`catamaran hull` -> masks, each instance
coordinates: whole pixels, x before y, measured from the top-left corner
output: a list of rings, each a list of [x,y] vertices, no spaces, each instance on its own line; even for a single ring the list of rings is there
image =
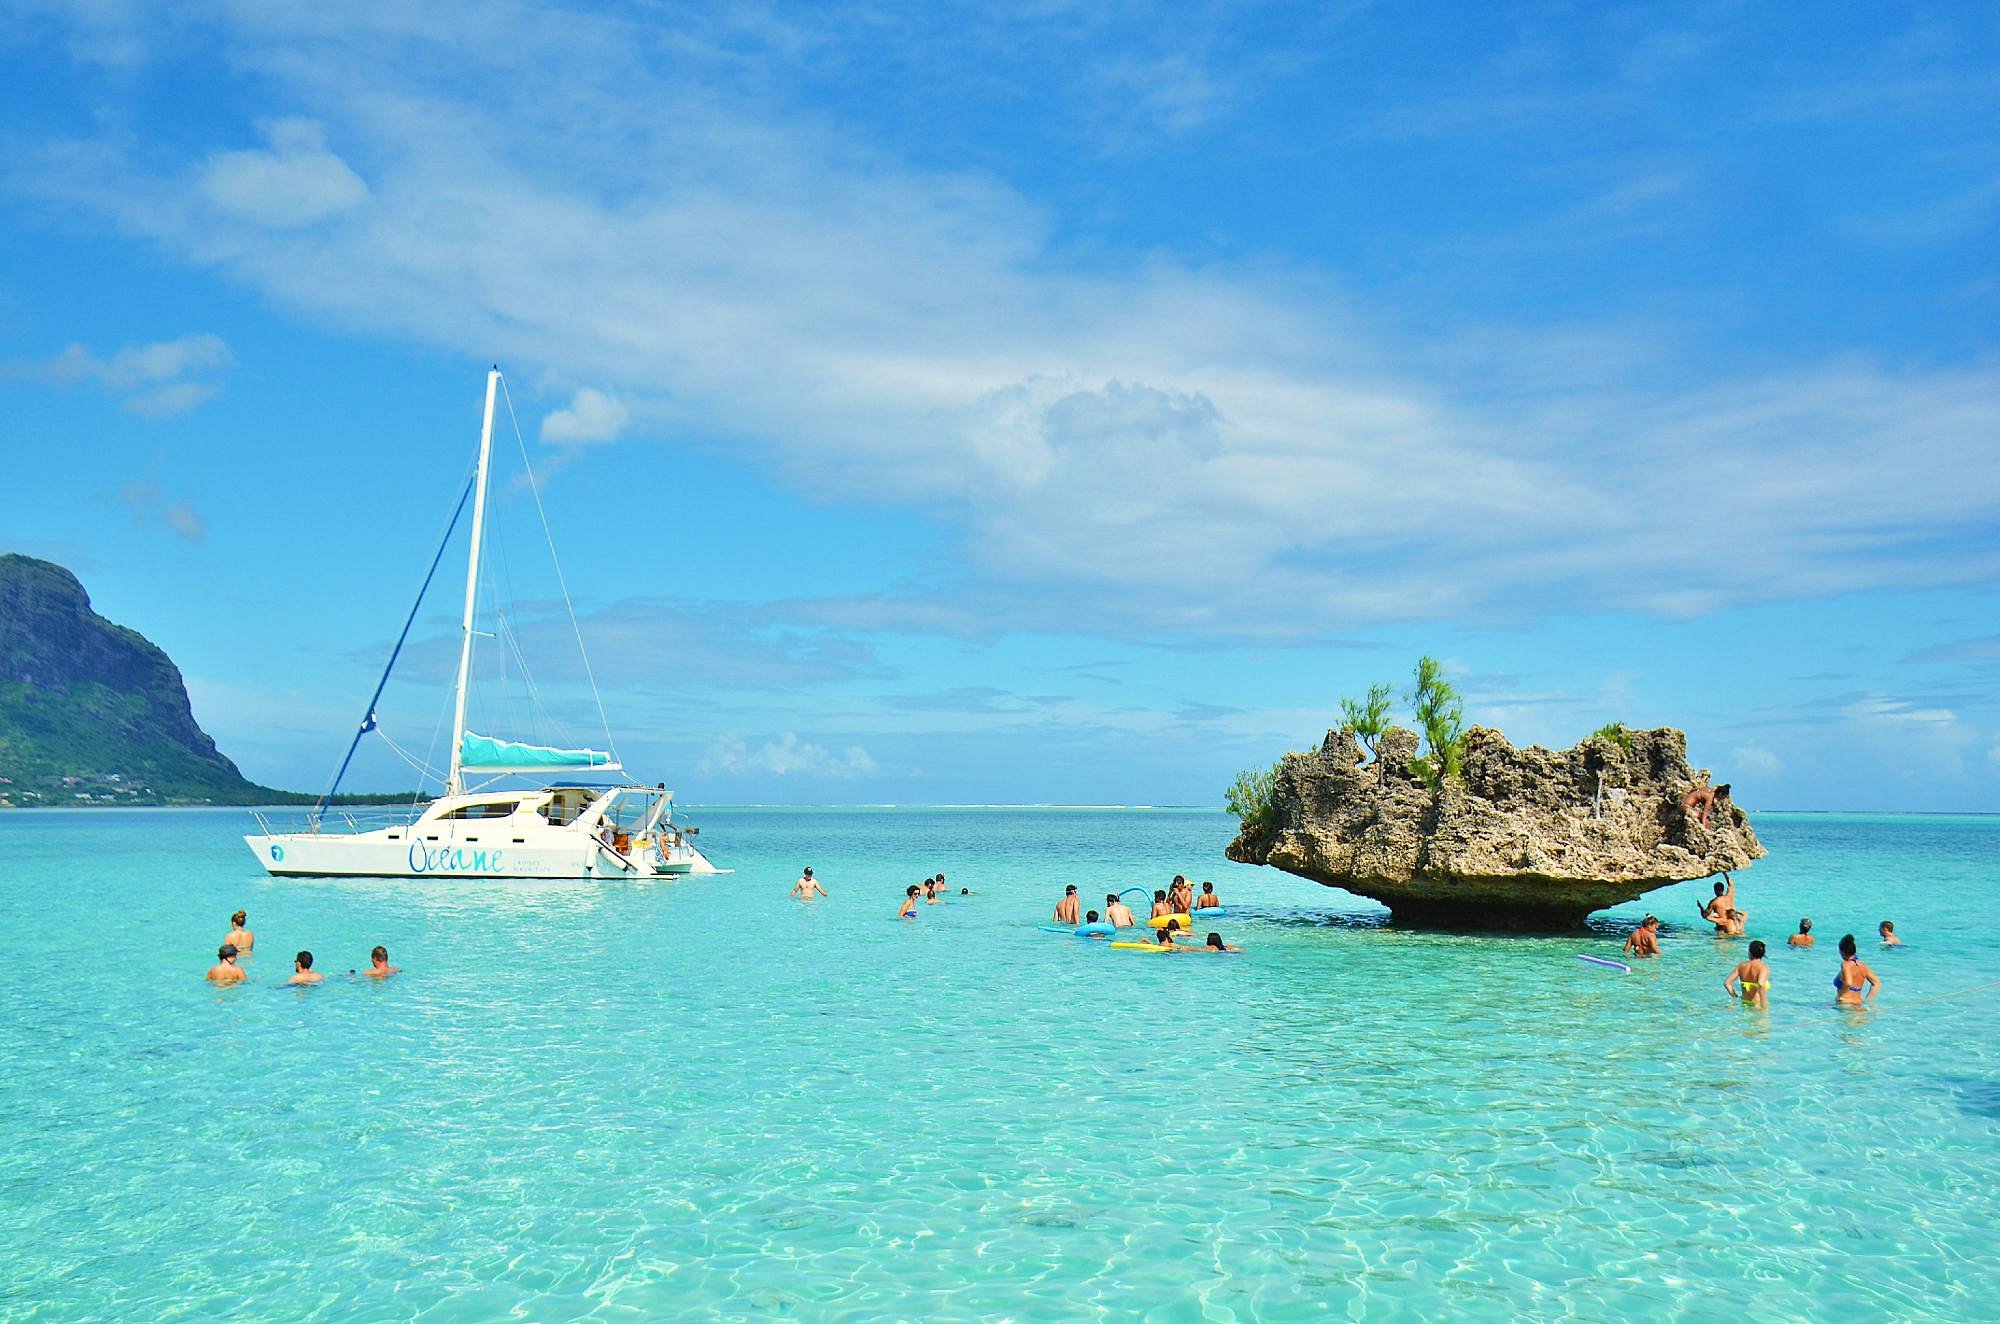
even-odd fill
[[[683,845],[664,862],[656,858],[623,859],[593,844],[585,847],[381,840],[337,835],[285,834],[245,836],[245,841],[267,873],[276,876],[323,877],[448,877],[538,879],[639,879],[720,872],[698,851]]]

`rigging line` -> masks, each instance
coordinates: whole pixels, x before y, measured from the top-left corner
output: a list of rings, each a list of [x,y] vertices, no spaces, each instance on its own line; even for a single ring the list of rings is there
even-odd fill
[[[376,708],[411,629],[458,521],[472,492],[474,479],[469,478],[424,579],[354,737],[327,791],[315,806],[314,813],[320,813],[337,792],[338,787],[363,736],[377,725]]]
[[[427,762],[421,762],[395,742],[389,735],[378,727],[377,731],[386,746],[419,773],[420,777],[438,778],[440,775],[436,769],[429,766]]]
[[[620,761],[601,697],[581,634],[574,609],[539,494],[539,487],[534,478],[505,377],[501,376],[500,384],[533,497],[565,600],[565,605],[603,727],[608,751],[614,762]]]

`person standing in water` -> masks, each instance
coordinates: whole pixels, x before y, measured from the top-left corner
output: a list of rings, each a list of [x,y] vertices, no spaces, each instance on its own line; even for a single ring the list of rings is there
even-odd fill
[[[1842,962],[1834,981],[1837,1005],[1860,1007],[1873,998],[1882,984],[1878,977],[1865,963],[1858,961],[1856,944],[1853,934],[1843,935],[1839,945]]]
[[[1169,903],[1167,891],[1156,889],[1149,918],[1157,918],[1175,913]]]
[[[294,973],[286,983],[293,985],[313,985],[323,981],[323,976],[313,970],[314,957],[309,950],[301,950],[295,956]]]
[[[1119,928],[1135,927],[1136,920],[1131,911],[1123,902],[1120,894],[1107,894],[1105,916],[1107,921]]]
[[[1215,892],[1212,881],[1204,881],[1200,895],[1194,899],[1192,904],[1194,911],[1219,908],[1222,904],[1219,897]]]
[[[1799,923],[1798,931],[1788,938],[1788,945],[1793,947],[1808,948],[1812,947],[1815,941],[1812,931],[1812,920],[1808,918],[1802,918]]]
[[[806,867],[792,890],[791,895],[802,900],[811,900],[815,896],[827,896],[826,891],[816,878],[812,867]]]
[[[1749,943],[1748,959],[1740,963],[1722,983],[1732,998],[1738,998],[1747,1004],[1762,1007],[1768,1006],[1767,997],[1771,981],[1766,959],[1766,944],[1760,940],[1754,940]]]
[[[1188,912],[1192,903],[1192,888],[1184,876],[1176,874],[1168,891],[1167,898],[1174,914],[1184,914]]]
[[[1067,885],[1062,898],[1056,904],[1053,915],[1054,920],[1059,923],[1078,924],[1081,908],[1075,885]]]
[[[1656,957],[1660,955],[1658,940],[1659,918],[1649,914],[1627,939],[1623,949],[1625,954],[1635,957]]]
[[[1733,881],[1726,872],[1723,876],[1724,881],[1714,884],[1714,897],[1700,908],[1701,917],[1715,925],[1717,936],[1728,936],[1730,924],[1730,912],[1737,909]]]
[[[246,928],[247,913],[240,909],[231,916],[231,929],[223,941],[235,947],[239,954],[248,954],[254,945],[254,934]]]
[[[1893,946],[1902,945],[1902,940],[1895,934],[1893,922],[1885,919],[1878,925],[1878,932],[1882,943],[1886,946]]]
[[[233,944],[225,943],[219,947],[216,965],[206,972],[205,978],[220,986],[227,986],[242,982],[247,978],[246,973],[236,965],[238,950]]]
[[[377,945],[372,950],[370,955],[371,965],[370,969],[360,973],[366,978],[385,979],[400,972],[398,968],[389,964],[387,952],[385,946]]]

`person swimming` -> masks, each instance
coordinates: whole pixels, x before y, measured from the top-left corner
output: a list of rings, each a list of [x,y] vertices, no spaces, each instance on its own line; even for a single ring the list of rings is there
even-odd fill
[[[1893,946],[1902,945],[1902,940],[1895,934],[1893,922],[1885,919],[1878,925],[1878,933],[1882,942],[1886,946]]]
[[[938,903],[941,890],[935,877],[926,879],[924,886],[924,895],[926,904],[934,905]]]
[[[371,966],[369,970],[360,973],[366,978],[385,979],[400,972],[398,968],[389,964],[387,951],[384,946],[378,945],[372,949],[370,956]]]
[[[313,970],[314,959],[310,950],[301,950],[295,956],[294,973],[286,983],[293,985],[313,985],[323,981],[323,976]]]
[[[1761,1007],[1766,1006],[1771,979],[1766,961],[1766,944],[1760,940],[1752,940],[1748,948],[1748,959],[1740,963],[1722,983],[1732,998],[1738,998],[1745,1003]]]
[[[1193,908],[1197,910],[1219,908],[1222,904],[1219,897],[1215,892],[1212,881],[1204,881],[1200,895],[1193,900]]]
[[[1149,918],[1155,918],[1176,913],[1168,901],[1168,893],[1164,890],[1155,889],[1154,898]]]
[[[1812,933],[1812,920],[1808,918],[1802,918],[1799,923],[1798,931],[1789,937],[1787,941],[1789,946],[1805,948],[1813,947],[1815,939]]]
[[[898,910],[898,919],[914,919],[916,915],[917,898],[921,890],[918,885],[910,885],[907,890],[905,897]]]
[[[1176,918],[1170,918],[1156,933],[1156,941],[1169,947],[1174,947],[1177,939],[1182,931],[1180,921]]]
[[[217,964],[206,972],[205,978],[220,986],[227,986],[247,980],[247,974],[236,964],[238,950],[233,944],[224,942],[218,949]]]
[[[231,916],[231,929],[224,941],[235,947],[240,955],[250,953],[254,945],[254,934],[246,928],[247,913],[240,909]]]
[[[828,895],[811,867],[806,867],[790,894],[801,900],[810,901],[816,896],[824,897]]]
[[[1075,924],[1079,923],[1081,904],[1077,896],[1077,886],[1067,885],[1063,895],[1056,905],[1053,914],[1054,920],[1060,923]]]
[[[1858,960],[1856,943],[1853,934],[1843,935],[1839,945],[1842,966],[1833,978],[1837,1004],[1858,1007],[1871,1000],[1879,990],[1881,982],[1872,969]]]
[[[1120,895],[1115,892],[1106,895],[1105,917],[1108,922],[1119,928],[1127,928],[1135,926],[1136,920],[1128,906],[1124,904]]]
[[[1211,931],[1207,936],[1205,948],[1199,949],[1208,952],[1241,952],[1241,948],[1225,944],[1219,932]]]
[[[1624,953],[1636,957],[1656,957],[1660,955],[1658,940],[1659,918],[1649,913],[1627,939],[1623,949]]]

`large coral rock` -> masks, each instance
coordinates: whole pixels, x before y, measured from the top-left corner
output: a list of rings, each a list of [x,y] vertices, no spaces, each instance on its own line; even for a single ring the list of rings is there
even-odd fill
[[[1457,927],[1545,930],[1577,927],[1591,911],[1628,901],[1658,887],[1744,868],[1765,853],[1743,812],[1729,800],[1717,801],[1708,827],[1680,807],[1698,777],[1687,761],[1685,735],[1677,730],[1628,731],[1625,743],[1595,736],[1567,750],[1515,749],[1498,730],[1476,726],[1466,733],[1462,778],[1447,779],[1435,793],[1410,772],[1419,738],[1398,727],[1382,735],[1372,761],[1347,729],[1330,732],[1317,752],[1288,754],[1277,769],[1271,817],[1261,825],[1247,825],[1226,850],[1230,860],[1268,865],[1388,904],[1398,922]]]

